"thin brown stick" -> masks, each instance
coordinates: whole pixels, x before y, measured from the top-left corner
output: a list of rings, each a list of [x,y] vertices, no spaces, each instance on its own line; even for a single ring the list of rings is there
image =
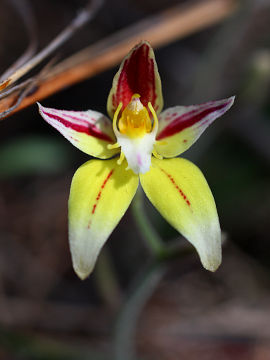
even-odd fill
[[[78,14],[66,28],[52,41],[48,45],[32,58],[14,72],[6,79],[0,83],[0,90],[4,89],[19,79],[27,73],[47,57],[52,54],[55,50],[65,43],[75,32],[89,21],[93,16],[101,5],[103,1],[101,0],[92,0],[85,8],[81,10]]]
[[[17,108],[12,112],[9,115],[49,96],[66,87],[86,79],[115,65],[123,58],[133,45],[143,39],[148,40],[154,47],[158,47],[184,37],[218,22],[232,14],[235,10],[239,2],[236,0],[207,0],[194,3],[185,6],[179,5],[150,18],[142,21],[111,36],[95,44],[76,54],[54,67],[54,68],[45,80],[41,82],[36,92],[25,98]],[[15,102],[14,96],[11,95],[0,101],[0,112],[5,111],[8,105]]]
[[[19,14],[26,31],[28,39],[28,45],[26,49],[23,53],[0,77],[0,83],[6,79],[13,73],[21,66],[33,56],[36,50],[38,42],[37,39],[37,28],[34,15],[33,14],[31,6],[27,0],[10,0],[18,14]]]
[[[48,73],[48,70],[55,61],[55,58],[52,58],[40,72],[34,77],[29,79],[18,85],[16,85],[7,90],[2,94],[0,92],[0,99],[2,98],[1,97],[5,98],[8,93],[12,93],[12,95],[14,90],[14,96],[16,96],[16,100],[14,104],[13,104],[6,110],[0,113],[0,120],[3,118],[7,117],[11,113],[18,107],[28,94],[30,94],[35,88],[40,81],[44,78],[45,78],[45,74]]]

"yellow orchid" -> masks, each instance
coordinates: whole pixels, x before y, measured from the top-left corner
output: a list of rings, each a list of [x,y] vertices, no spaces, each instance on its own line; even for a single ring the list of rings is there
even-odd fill
[[[204,267],[211,271],[215,271],[221,263],[221,232],[214,199],[202,172],[190,161],[177,157],[191,146],[214,120],[225,113],[233,105],[234,97],[197,105],[172,107],[162,112],[163,102],[161,83],[153,51],[149,43],[143,41],[132,49],[122,62],[119,70],[114,78],[112,88],[108,96],[107,111],[113,121],[97,111],[69,111],[46,108],[39,104],[39,110],[42,117],[55,128],[75,146],[84,152],[96,158],[109,160],[89,160],[76,171],[72,181],[69,202],[69,238],[74,270],[81,279],[85,279],[92,271],[100,250],[126,211],[136,192],[139,182],[151,202],[169,223],[193,244],[197,251]]]

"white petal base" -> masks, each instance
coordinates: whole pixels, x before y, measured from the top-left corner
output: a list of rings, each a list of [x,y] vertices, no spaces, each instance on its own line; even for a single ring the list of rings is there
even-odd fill
[[[156,137],[155,131],[147,134],[140,138],[131,138],[127,136],[120,133],[117,134],[117,143],[121,146],[121,150],[124,154],[128,163],[128,167],[136,174],[142,173],[143,174],[149,171],[151,164],[151,160],[153,148],[155,141],[155,135]]]

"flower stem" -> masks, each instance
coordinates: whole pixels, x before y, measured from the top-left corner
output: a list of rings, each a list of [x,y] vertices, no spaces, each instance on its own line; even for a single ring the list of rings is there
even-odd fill
[[[120,287],[114,267],[112,261],[109,251],[105,248],[101,253],[97,262],[96,267],[95,275],[96,285],[98,289],[99,294],[106,305],[112,310],[118,309],[121,303],[122,299],[122,295]]]
[[[145,266],[145,269],[140,274],[139,278],[136,279],[136,283],[133,287],[133,290],[125,303],[118,317],[115,330],[114,343],[114,360],[134,360],[138,359],[136,353],[136,328],[139,316],[148,300],[155,290],[166,270],[166,265],[154,260]]]
[[[132,203],[132,209],[133,215],[140,232],[148,247],[151,251],[156,257],[160,257],[164,252],[164,245],[160,237],[148,219],[145,213],[143,201],[143,192],[140,186],[135,196]]]

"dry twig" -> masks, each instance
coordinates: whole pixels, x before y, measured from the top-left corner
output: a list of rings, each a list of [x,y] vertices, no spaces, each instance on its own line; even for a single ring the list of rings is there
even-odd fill
[[[22,55],[0,76],[0,82],[2,82],[10,76],[20,67],[28,61],[34,54],[36,50],[37,46],[37,28],[34,16],[31,8],[27,0],[11,0],[11,2],[17,12],[18,12],[25,27],[29,41],[29,43],[26,49]]]
[[[198,3],[193,3],[190,5],[179,5],[127,28],[106,38],[70,57],[54,67],[44,80],[40,82],[39,86],[35,92],[29,96],[24,98],[20,105],[12,111],[5,113],[5,117],[57,92],[58,91],[71,85],[86,79],[104,70],[117,64],[121,59],[135,43],[143,39],[147,39],[154,47],[158,47],[184,37],[218,22],[232,14],[236,8],[239,0],[206,0]],[[0,113],[8,110],[10,106],[15,103],[17,94],[11,94],[0,101]]]
[[[12,84],[35,67],[37,65],[54,52],[58,48],[62,45],[80,28],[87,22],[92,19],[98,9],[101,5],[103,1],[101,0],[92,0],[85,8],[78,13],[78,14],[66,28],[48,45],[31,59],[18,69],[14,72],[6,79],[0,83],[0,90],[4,89],[8,86]]]

